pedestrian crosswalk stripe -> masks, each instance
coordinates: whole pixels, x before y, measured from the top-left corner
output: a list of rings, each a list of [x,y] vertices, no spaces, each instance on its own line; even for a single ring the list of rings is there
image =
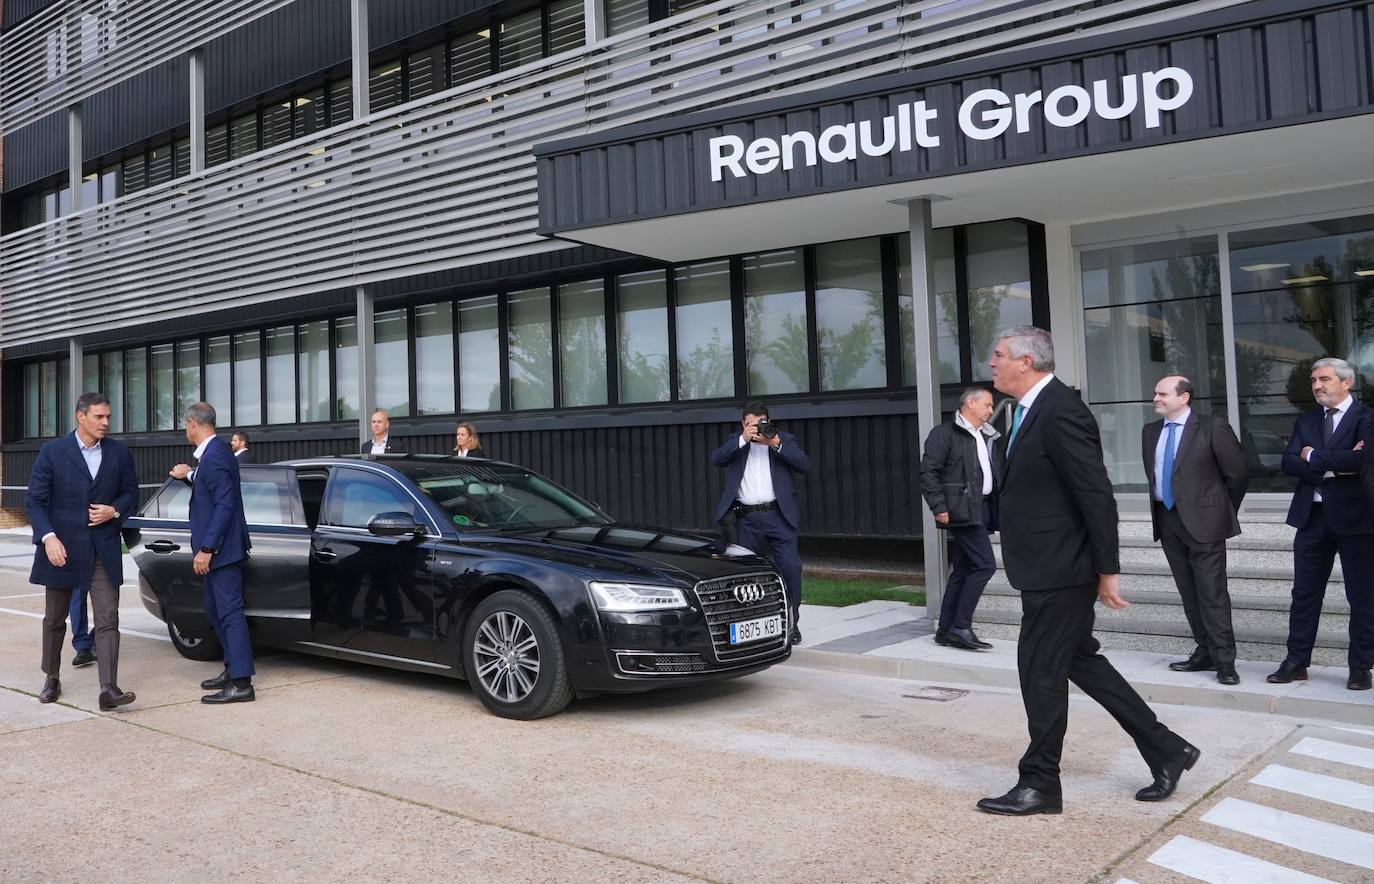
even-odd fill
[[[1350,732],[1370,736],[1374,736],[1374,729],[1363,728],[1340,725],[1324,725],[1332,729]]]
[[[1176,836],[1149,857],[1148,862],[1183,875],[1213,884],[1335,884],[1330,880],[1305,873],[1242,853],[1213,845],[1184,836]]]
[[[1281,765],[1270,764],[1249,782],[1256,784],[1374,814],[1374,789],[1365,784],[1344,779],[1295,769]]]
[[[1374,771],[1374,749],[1367,748],[1310,737],[1305,737],[1292,747],[1289,751],[1295,754],[1341,763]]]
[[[1374,833],[1363,832],[1235,798],[1225,798],[1201,817],[1202,821],[1234,831],[1363,868],[1374,870]]]

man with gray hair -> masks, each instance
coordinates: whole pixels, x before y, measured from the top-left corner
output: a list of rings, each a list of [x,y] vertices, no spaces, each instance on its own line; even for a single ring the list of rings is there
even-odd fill
[[[933,428],[927,437],[920,466],[922,493],[935,518],[938,528],[945,530],[952,547],[952,568],[943,596],[935,643],[969,651],[992,648],[972,631],[972,616],[984,588],[997,569],[988,532],[997,530],[997,479],[1002,467],[1000,449],[993,443],[1000,435],[989,422],[994,409],[992,392],[978,386],[964,390],[954,419]]]
[[[1005,568],[1011,584],[1021,593],[1023,615],[1018,642],[1018,669],[1031,742],[1020,762],[1018,783],[1005,795],[978,801],[979,810],[1004,815],[1061,814],[1060,763],[1069,710],[1068,686],[1070,681],[1104,707],[1133,739],[1155,779],[1134,796],[1141,801],[1162,801],[1174,793],[1182,773],[1197,761],[1200,751],[1159,722],[1153,711],[1102,655],[1092,633],[1096,600],[1113,609],[1128,606],[1120,596],[1118,517],[1112,485],[1105,467],[1098,427],[1089,409],[1073,391],[1055,377],[1053,345],[1048,331],[1024,325],[1001,332],[989,364],[996,389],[1018,400],[1006,446],[999,519]]]
[[[1294,572],[1286,659],[1266,679],[1273,684],[1307,679],[1327,584],[1336,556],[1340,556],[1350,609],[1347,689],[1369,691],[1374,660],[1374,504],[1358,477],[1369,447],[1374,446],[1374,410],[1356,401],[1351,393],[1355,378],[1354,368],[1342,358],[1316,359],[1311,370],[1311,389],[1319,407],[1298,417],[1283,456],[1282,471],[1298,480],[1286,522],[1297,530],[1293,540]]]

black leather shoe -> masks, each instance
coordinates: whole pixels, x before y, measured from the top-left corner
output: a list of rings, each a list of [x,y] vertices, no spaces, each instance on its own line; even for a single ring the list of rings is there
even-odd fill
[[[972,636],[973,642],[979,649],[992,649],[993,645],[978,638],[970,627],[969,634]]]
[[[204,690],[215,691],[223,688],[232,682],[228,673],[227,668],[221,671],[218,675],[212,678],[204,680],[200,683],[200,687]]]
[[[949,646],[948,634],[948,630],[938,627],[934,635],[934,640],[937,645],[944,646]]]
[[[802,643],[802,636],[799,629],[795,626],[790,630],[789,641],[789,645],[796,645]]]
[[[1190,744],[1185,743],[1184,748],[1180,754],[1166,763],[1156,772],[1153,783],[1137,792],[1135,796],[1136,800],[1146,802],[1164,801],[1174,793],[1183,772],[1192,768],[1200,756],[1200,750]]]
[[[61,695],[61,687],[59,677],[55,675],[50,675],[45,678],[44,685],[38,696],[39,703],[51,703],[56,701]]]
[[[1346,688],[1350,690],[1370,690],[1372,686],[1370,669],[1361,669],[1351,668]]]
[[[76,668],[88,666],[97,662],[97,656],[91,649],[77,651],[71,661],[71,665]]]
[[[1172,671],[1181,672],[1194,672],[1215,670],[1217,666],[1207,654],[1195,651],[1187,660],[1171,662],[1168,667]]]
[[[1234,685],[1239,684],[1240,680],[1238,673],[1233,663],[1218,663],[1216,666],[1217,680],[1220,684],[1227,685]]]
[[[223,704],[245,702],[251,702],[255,700],[254,688],[250,685],[243,687],[237,687],[231,682],[215,693],[203,696],[200,702],[208,704]]]
[[[977,809],[992,814],[1021,816],[1037,814],[1062,814],[1062,797],[1048,795],[1027,786],[1019,785],[999,798],[986,798],[977,802]]]
[[[1296,666],[1285,660],[1280,664],[1278,669],[1266,677],[1266,682],[1280,684],[1290,683],[1294,681],[1305,681],[1308,677],[1307,668],[1303,666]]]
[[[137,696],[132,692],[124,692],[116,685],[112,684],[104,686],[99,696],[99,708],[103,711],[110,711],[133,702]]]
[[[951,628],[947,634],[947,644],[952,647],[967,650],[976,651],[981,649],[977,638],[970,629]]]

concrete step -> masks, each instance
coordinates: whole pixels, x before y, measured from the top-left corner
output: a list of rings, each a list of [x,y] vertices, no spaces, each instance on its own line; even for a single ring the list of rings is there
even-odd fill
[[[1097,609],[1097,622],[1101,630],[1113,632],[1130,632],[1140,626],[1153,628],[1157,623],[1167,623],[1179,629],[1188,630],[1186,614],[1176,595],[1170,599],[1152,595],[1144,598],[1137,594],[1127,597],[1131,603],[1126,609],[1114,610],[1103,608]],[[1238,632],[1247,629],[1280,633],[1286,641],[1289,616],[1287,608],[1261,607],[1243,607],[1232,604],[1232,624]],[[1019,615],[1021,608],[1021,598],[1007,595],[985,593],[979,602],[978,611],[998,611]],[[1349,622],[1349,607],[1339,610],[1334,606],[1324,607],[1320,624],[1322,629],[1344,636],[1348,634]]]
[[[1291,585],[1293,573],[1293,558],[1291,549],[1236,549],[1228,547],[1227,570],[1228,578],[1251,578],[1281,581]],[[1119,557],[1123,574],[1156,575],[1172,575],[1168,561],[1161,547],[1153,543],[1149,546],[1120,546]],[[1344,583],[1344,575],[1338,559],[1332,573],[1330,584]],[[993,550],[999,569],[1003,565],[1001,541],[994,536]]]
[[[1234,603],[1244,597],[1277,598],[1287,600],[1291,597],[1292,583],[1291,578],[1284,580],[1249,578],[1228,578],[1228,591]],[[1171,575],[1125,574],[1121,575],[1122,592],[1129,597],[1140,592],[1177,593],[1176,583]],[[1333,580],[1327,589],[1327,597],[1345,598],[1345,584]],[[1005,573],[999,570],[989,583],[1010,586]]]
[[[1288,595],[1278,596],[1231,593],[1232,610],[1248,610],[1280,612],[1286,615],[1289,610],[1290,600]],[[1123,589],[1123,593],[1133,606],[1151,606],[1178,607],[1182,612],[1182,602],[1178,591],[1172,587],[1166,590]],[[1328,592],[1323,603],[1323,614],[1348,617],[1350,613],[1349,604],[1343,594]],[[1004,581],[993,581],[988,584],[983,593],[984,598],[995,596],[1019,599],[1020,593]]]

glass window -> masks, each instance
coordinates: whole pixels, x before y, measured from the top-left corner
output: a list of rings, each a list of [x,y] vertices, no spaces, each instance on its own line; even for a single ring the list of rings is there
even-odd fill
[[[656,270],[623,275],[617,278],[619,386],[620,401],[626,403],[671,401],[666,271]]]
[[[216,166],[228,161],[229,157],[228,128],[226,124],[221,124],[216,126],[209,127],[206,132],[206,168]]]
[[[541,12],[537,9],[503,21],[499,26],[498,54],[499,70],[504,71],[538,60],[543,56],[542,45]]]
[[[178,422],[175,393],[175,360],[174,345],[170,343],[154,344],[150,349],[152,381],[152,409],[150,430],[168,430],[177,428]]]
[[[296,422],[295,331],[293,325],[267,329],[266,337],[267,423],[272,424],[287,424]]]
[[[358,382],[358,363],[357,328],[355,318],[348,317],[335,320],[335,378],[336,416],[339,421],[357,417],[361,407]]]
[[[299,417],[300,422],[314,422],[331,420],[331,402],[329,364],[330,357],[329,340],[329,325],[327,319],[313,322],[304,323],[300,326],[299,373],[300,384]]]
[[[680,399],[705,399],[735,396],[733,333],[729,267],[729,261],[714,261],[674,268],[679,395]]]
[[[419,505],[399,486],[387,477],[357,469],[340,468],[335,470],[330,480],[322,520],[325,524],[343,527],[366,528],[373,516],[388,512],[403,512],[419,517]]]
[[[231,407],[231,340],[229,335],[210,337],[207,343],[206,356],[203,378],[204,400],[216,409],[218,420],[229,426],[234,420]]]
[[[607,404],[607,356],[606,349],[605,294],[602,279],[560,285],[558,289],[559,305],[560,379],[563,406],[570,407]]]
[[[974,380],[990,380],[991,376],[987,362],[996,343],[995,336],[1000,329],[1033,324],[1029,256],[1028,233],[1024,223],[1012,221],[1002,221],[967,226],[967,266],[970,336]]]
[[[258,425],[262,423],[261,390],[261,341],[259,333],[255,331],[233,335],[234,385],[232,424],[240,426]]]
[[[140,154],[124,160],[122,176],[124,185],[124,193],[133,193],[145,189],[147,185],[146,174],[146,160],[144,155]]]
[[[453,313],[452,306],[448,301],[417,306],[415,311],[416,323],[416,414],[449,414],[455,412]]]
[[[929,260],[933,263],[933,292],[939,368],[939,383],[957,384],[962,380],[957,289],[952,228],[933,229]],[[898,266],[899,318],[902,347],[902,383],[908,387],[916,384],[914,305],[912,290],[911,243],[909,235],[898,235]],[[975,362],[982,357],[975,351],[972,357]]]
[[[255,470],[245,470],[240,483],[242,501],[246,523],[253,525],[291,525],[291,491],[284,477]]]
[[[53,437],[66,430],[68,418],[58,416],[56,408],[57,392],[60,382],[54,361],[45,361],[39,365],[40,385],[40,402],[39,429],[42,437]]]
[[[113,351],[100,354],[101,376],[101,384],[99,388],[111,401],[111,412],[109,432],[116,434],[123,432],[124,409],[123,404],[124,376],[123,351]]]
[[[385,410],[392,417],[411,415],[409,372],[411,361],[409,350],[407,317],[405,308],[378,312],[374,316],[374,329],[375,379],[376,401],[367,407]]]
[[[122,166],[116,165],[103,168],[100,174],[100,202],[112,201],[122,194],[121,184],[122,178]]]
[[[123,392],[125,403],[125,432],[144,432],[149,429],[148,390],[148,357],[146,348],[139,347],[126,350],[124,355],[125,359],[125,383]]]
[[[750,395],[795,393],[809,391],[809,343],[803,254],[801,248],[744,256],[746,355],[748,374],[748,391]]]
[[[189,139],[180,139],[173,145],[173,155],[174,177],[179,178],[190,174],[191,169],[190,144]]]
[[[176,371],[177,407],[174,417],[174,426],[181,426],[186,412],[192,405],[201,400],[201,363],[200,342],[196,340],[189,340],[176,343]]]
[[[549,289],[545,287],[509,293],[508,299],[510,396],[512,409],[550,408],[554,406],[553,383],[553,356],[552,352]]]
[[[550,52],[555,54],[582,47],[585,42],[585,25],[584,21],[585,9],[583,0],[554,0],[549,5],[548,21]]]
[[[407,56],[407,100],[413,101],[446,89],[445,75],[445,46],[441,45],[433,46]]]
[[[45,223],[43,194],[32,194],[24,198],[22,226],[26,228]]]
[[[170,143],[150,149],[147,156],[147,187],[154,187],[170,181],[173,176],[172,149]]]
[[[650,0],[606,0],[605,8],[607,21],[607,35],[616,35],[648,23],[650,19],[649,8]]]
[[[262,112],[263,147],[268,148],[292,140],[292,102],[290,98],[267,105]]]
[[[352,119],[351,78],[345,78],[331,83],[329,90],[329,116],[330,126],[337,126]]]
[[[24,404],[24,437],[29,438],[39,438],[41,433],[42,392],[41,379],[41,363],[28,363],[23,366]]]
[[[293,98],[292,135],[297,138],[329,127],[324,89],[319,89]]]
[[[58,199],[58,216],[66,216],[70,214],[72,210],[71,201],[71,191],[69,186],[65,185],[58,191],[57,197]]]
[[[83,392],[102,392],[100,376],[99,355],[92,353],[83,354],[82,367],[82,382]]]
[[[369,111],[375,112],[398,105],[403,101],[402,88],[402,61],[398,59],[375,67],[371,70],[369,86]]]
[[[458,304],[460,387],[460,405],[463,412],[497,411],[501,409],[500,384],[500,348],[497,295],[464,299]]]
[[[258,151],[258,118],[256,110],[236,117],[231,120],[229,128],[229,159],[235,159]]]
[[[98,174],[93,173],[82,178],[82,204],[83,208],[89,208],[99,203],[99,181]]]
[[[491,49],[491,34],[488,28],[453,39],[449,48],[449,63],[451,75],[451,85],[457,86],[492,74]]]
[[[886,386],[882,278],[879,239],[871,238],[816,246],[816,275],[817,345],[822,391],[858,389]]]
[[[65,357],[57,361],[56,373],[57,395],[56,421],[60,429],[65,429],[67,421],[71,421],[74,410],[74,404],[71,400],[70,393],[70,360]]]

